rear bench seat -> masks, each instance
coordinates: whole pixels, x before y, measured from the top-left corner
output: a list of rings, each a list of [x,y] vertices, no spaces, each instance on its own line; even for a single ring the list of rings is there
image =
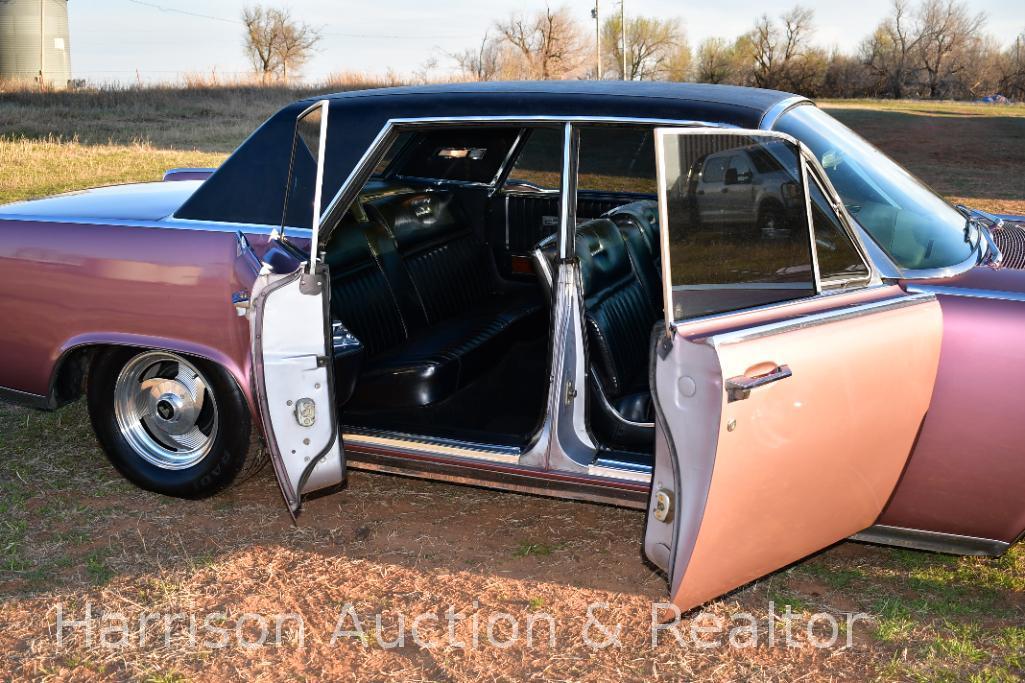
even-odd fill
[[[505,291],[494,271],[489,252],[460,213],[451,192],[427,192],[384,197],[365,204],[370,221],[340,226],[326,256],[332,275],[332,311],[365,346],[366,356],[357,386],[346,408],[353,411],[418,407],[444,400],[498,363],[514,343],[543,321],[537,292]]]

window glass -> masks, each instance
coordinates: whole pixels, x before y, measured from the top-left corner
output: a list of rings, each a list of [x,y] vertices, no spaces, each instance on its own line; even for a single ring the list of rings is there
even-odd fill
[[[977,228],[967,223],[965,217],[923,183],[863,139],[815,106],[798,106],[783,115],[774,127],[792,135],[807,145],[819,160],[834,187],[852,216],[871,236],[899,267],[910,269],[928,269],[952,266],[971,259],[984,242]]]
[[[399,153],[403,150],[413,137],[413,133],[407,131],[399,134],[394,142],[388,149],[384,156],[373,171],[373,175],[378,176],[383,175]]]
[[[324,110],[318,106],[297,119],[292,144],[291,156],[280,225],[301,226],[310,227],[313,221],[313,201],[316,185],[316,173],[320,148],[320,136]],[[295,197],[310,197],[309,203],[297,201]]]
[[[720,155],[707,158],[702,166],[700,179],[705,183],[721,183],[723,180],[728,159],[729,158],[725,156]]]
[[[541,189],[558,190],[560,185],[563,150],[563,130],[559,128],[538,128],[530,131],[527,139],[524,143],[511,171],[507,176],[506,189],[514,189],[525,184]]]
[[[814,181],[809,183],[813,223],[820,274],[824,285],[828,285],[829,280],[865,279],[870,275],[868,269],[819,185]]]
[[[656,188],[653,132],[651,128],[640,126],[592,126],[582,128],[580,135],[580,149],[578,173],[578,191],[595,191],[654,195]]]
[[[395,175],[410,178],[482,183],[491,183],[499,172],[520,132],[520,128],[508,128],[473,127],[461,129],[444,128],[417,133],[402,150],[391,171]]]
[[[816,291],[804,193],[797,148],[789,142],[771,136],[740,134],[703,134],[668,132],[662,137],[665,172],[662,186],[668,210],[667,232],[673,295],[673,313],[676,320],[742,309],[815,295]],[[708,169],[720,169],[714,181],[708,180]]]
[[[729,171],[736,173],[732,177],[736,179],[735,183],[746,183],[751,182],[754,172],[749,161],[749,158],[745,155],[735,155],[730,158]]]

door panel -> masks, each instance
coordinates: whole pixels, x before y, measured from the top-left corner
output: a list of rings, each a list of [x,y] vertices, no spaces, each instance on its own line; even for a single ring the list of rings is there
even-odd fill
[[[867,287],[823,295],[815,224],[810,209],[808,160],[800,143],[787,135],[762,131],[699,129],[655,129],[660,222],[668,335],[660,342],[651,377],[657,411],[655,469],[645,545],[648,556],[670,574],[672,602],[685,611],[874,525],[895,489],[926,415],[936,377],[942,332],[942,313],[934,296],[909,294],[870,275]],[[719,215],[739,219],[716,222],[702,219],[701,200],[694,190],[694,171],[716,160],[740,155],[750,160],[752,184],[757,184],[765,211],[751,211],[752,189],[740,183],[740,168],[729,174],[729,191],[717,192]]]
[[[282,276],[263,274],[257,282],[253,304],[253,341],[255,386],[268,447],[277,478],[288,507],[293,516],[300,511],[302,494],[339,484],[344,478],[344,460],[334,406],[334,383],[330,344],[325,321],[329,320],[327,272],[322,268],[310,276],[303,270]]]
[[[677,325],[669,352],[656,354],[653,383],[659,414],[651,513],[645,544],[647,555],[670,574],[672,602],[687,610],[864,529],[875,523],[898,481],[928,407],[939,358],[942,317],[935,297],[904,294],[898,287],[881,288],[882,298],[868,301],[862,291],[780,306],[754,324],[733,316]],[[750,389],[745,399],[742,390],[729,391],[729,380],[746,377],[755,382],[785,365],[792,374]]]

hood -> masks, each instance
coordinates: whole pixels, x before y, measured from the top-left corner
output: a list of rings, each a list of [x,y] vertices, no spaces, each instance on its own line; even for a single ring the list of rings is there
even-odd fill
[[[189,198],[203,182],[202,180],[182,180],[174,182],[157,182],[116,185],[66,193],[42,199],[16,202],[0,206],[0,218],[21,219],[65,219],[72,220],[89,219],[158,221],[169,216]]]

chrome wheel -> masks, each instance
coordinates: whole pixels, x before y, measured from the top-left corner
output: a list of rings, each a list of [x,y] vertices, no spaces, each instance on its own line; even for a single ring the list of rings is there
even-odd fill
[[[218,415],[217,405],[208,381],[196,367],[182,357],[167,352],[149,352],[133,357],[122,369],[115,383],[114,396],[114,411],[117,424],[126,441],[139,456],[152,465],[166,470],[180,470],[195,466],[209,454],[217,435]]]

